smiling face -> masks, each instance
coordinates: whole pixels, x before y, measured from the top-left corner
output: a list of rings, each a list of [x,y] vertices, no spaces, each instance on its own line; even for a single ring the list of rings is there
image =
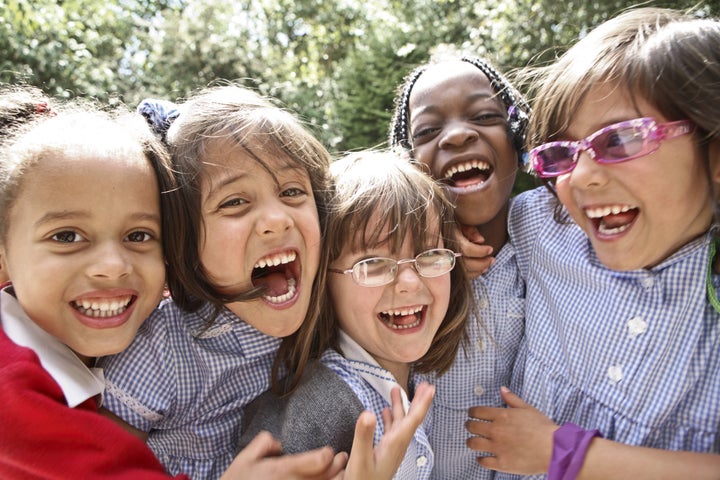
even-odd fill
[[[19,193],[9,212],[8,230],[1,249],[2,269],[10,276],[17,299],[30,318],[43,329],[67,345],[88,364],[89,358],[116,353],[127,347],[141,324],[157,305],[162,295],[165,273],[161,242],[161,223],[158,187],[154,172],[139,150],[131,153],[73,153],[72,157],[51,152],[30,168],[21,181]]]
[[[216,141],[209,144],[204,160],[201,201],[203,228],[201,235],[200,260],[208,276],[222,293],[238,293],[249,290],[254,286],[262,286],[267,289],[261,298],[226,305],[231,311],[260,331],[269,335],[283,337],[294,333],[302,323],[309,306],[313,282],[319,266],[320,246],[320,230],[318,214],[309,177],[306,171],[291,164],[284,154],[263,156],[275,178],[242,148],[228,142]]]
[[[556,185],[558,196],[573,218],[588,236],[601,262],[610,268],[617,270],[628,270],[653,267],[693,239],[707,231],[712,219],[712,200],[707,172],[696,137],[692,134],[664,140],[657,151],[646,156],[620,163],[601,165],[591,159],[588,152],[582,152],[574,169],[569,173],[558,177]],[[606,86],[592,88],[571,119],[569,130],[558,140],[578,140],[610,124],[640,117],[653,117],[660,123],[669,121],[659,111],[639,97],[635,108],[627,90]]]
[[[396,279],[387,285],[376,287],[367,287],[356,284],[351,275],[331,274],[327,283],[339,326],[369,353],[384,368],[391,372],[401,384],[407,381],[410,363],[415,362],[427,353],[433,339],[447,312],[451,287],[450,273],[434,278],[420,277],[412,265],[399,265]],[[418,253],[412,246],[411,237],[407,235],[400,251],[393,254],[388,246],[382,246],[354,253],[346,246],[339,257],[329,267],[343,270],[351,268],[358,261],[372,257],[386,257],[398,260],[412,258]]]
[[[508,137],[507,128],[507,111],[485,75],[472,64],[462,61],[450,61],[433,65],[420,75],[412,90],[409,101],[410,123],[410,134],[415,159],[429,167],[434,178],[441,180],[449,186],[448,190],[457,197],[457,215],[460,223],[494,229],[504,232],[508,202],[518,169],[517,154]]]

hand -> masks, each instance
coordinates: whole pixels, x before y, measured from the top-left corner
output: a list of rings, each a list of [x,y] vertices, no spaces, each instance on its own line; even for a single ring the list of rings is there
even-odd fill
[[[528,475],[547,472],[551,458],[554,432],[559,427],[537,409],[526,403],[519,397],[506,388],[501,387],[501,396],[509,408],[483,407],[474,407],[469,409],[469,416],[474,419],[467,422],[466,427],[470,433],[477,436],[467,439],[467,446],[473,450],[490,453],[492,456],[478,458],[478,463],[485,468],[511,473]]]
[[[322,480],[334,478],[340,472],[347,462],[347,454],[342,452],[334,456],[331,447],[326,447],[306,452],[289,455],[281,455],[281,445],[270,433],[263,431],[256,436],[237,456],[221,478],[221,480],[241,479],[256,479],[260,478],[264,480],[277,479],[313,479]]]
[[[363,480],[370,478],[375,480],[392,479],[404,458],[408,447],[413,438],[415,432],[424,419],[430,407],[435,392],[434,387],[426,383],[421,383],[417,388],[414,397],[406,416],[403,408],[399,387],[394,388],[391,393],[392,403],[392,414],[389,408],[384,409],[382,414],[384,427],[384,434],[377,446],[373,450],[373,436],[376,423],[375,415],[368,411],[363,412],[357,420],[352,450],[345,473],[335,478],[346,480]]]
[[[466,272],[470,279],[474,279],[487,271],[494,262],[495,258],[491,256],[493,252],[493,247],[486,245],[482,245],[485,239],[477,230],[474,226],[459,225],[456,230],[456,235],[463,258]]]

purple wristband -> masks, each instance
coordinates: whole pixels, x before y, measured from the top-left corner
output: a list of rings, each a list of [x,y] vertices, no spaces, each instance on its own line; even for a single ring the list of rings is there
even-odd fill
[[[553,449],[547,480],[575,480],[583,464],[585,456],[591,440],[597,436],[601,436],[598,430],[585,430],[571,423],[566,423],[553,433]]]

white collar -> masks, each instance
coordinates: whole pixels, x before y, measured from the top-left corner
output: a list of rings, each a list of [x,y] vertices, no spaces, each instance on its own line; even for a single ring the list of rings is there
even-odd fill
[[[391,373],[379,365],[376,360],[342,329],[338,329],[338,336],[339,344],[344,356],[353,366],[362,378],[372,386],[386,401],[391,406],[391,389],[395,387],[399,387],[403,406],[406,414],[408,412],[410,403],[408,399],[407,394]]]
[[[7,291],[12,287],[7,287],[0,292],[0,320],[3,330],[12,341],[18,345],[33,350],[38,356],[43,367],[59,385],[67,401],[68,406],[73,408],[90,398],[103,393],[105,384],[102,369],[98,368],[88,368],[70,348],[45,331],[32,321],[23,310],[16,298]]]

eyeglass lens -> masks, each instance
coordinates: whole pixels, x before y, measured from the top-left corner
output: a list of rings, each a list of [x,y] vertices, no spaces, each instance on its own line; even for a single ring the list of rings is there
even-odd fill
[[[420,276],[430,278],[443,275],[451,271],[455,264],[455,253],[450,250],[442,249],[424,251],[412,259],[397,261],[393,259],[380,257],[367,259],[356,263],[352,269],[353,278],[358,284],[369,286],[380,286],[391,282],[395,279],[399,264],[406,263],[414,263],[416,270]]]

